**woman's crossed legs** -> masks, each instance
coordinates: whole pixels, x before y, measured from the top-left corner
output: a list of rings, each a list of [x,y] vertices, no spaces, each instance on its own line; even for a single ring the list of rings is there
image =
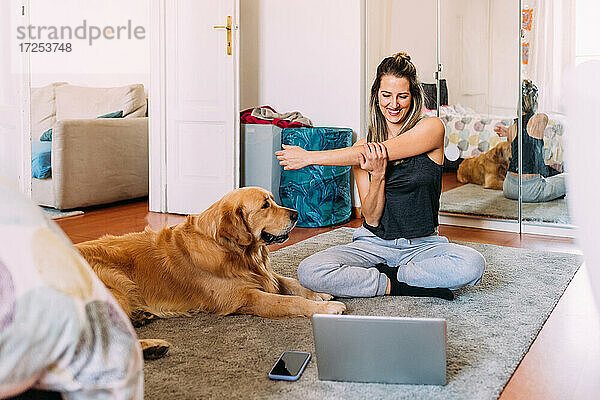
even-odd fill
[[[338,297],[369,297],[385,294],[388,283],[388,276],[378,270],[375,265],[382,263],[392,267],[398,267],[397,280],[412,286],[427,288],[447,288],[452,290],[479,283],[485,267],[485,258],[474,249],[449,242],[445,237],[435,235],[413,239],[384,240],[377,237],[362,226],[356,230],[351,243],[332,247],[312,255],[301,262],[298,268],[298,277],[303,286],[319,292],[326,292]]]

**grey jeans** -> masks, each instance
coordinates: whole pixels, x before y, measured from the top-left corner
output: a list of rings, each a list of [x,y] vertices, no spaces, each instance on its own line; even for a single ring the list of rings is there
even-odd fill
[[[550,201],[561,197],[566,194],[566,185],[565,180],[566,174],[562,173],[554,176],[545,178],[538,174],[532,177],[522,178],[522,194],[523,202],[533,203]],[[509,199],[518,200],[518,178],[508,172],[503,184],[503,193],[505,197]]]
[[[298,266],[298,278],[302,285],[315,291],[328,293],[338,297],[369,297],[385,294],[388,278],[373,266],[382,262],[390,266],[399,266],[397,276],[398,281],[414,286],[429,288],[438,287],[448,288],[453,290],[465,286],[471,286],[480,282],[485,266],[485,259],[480,253],[471,248],[448,242],[447,238],[436,234],[429,236],[412,239],[385,240],[376,236],[363,226],[355,230],[351,243],[332,247],[307,257]]]

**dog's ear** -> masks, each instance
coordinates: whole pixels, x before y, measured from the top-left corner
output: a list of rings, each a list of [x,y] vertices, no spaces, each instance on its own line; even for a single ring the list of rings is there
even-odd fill
[[[491,151],[492,159],[494,163],[501,163],[502,161],[502,149],[500,145],[496,145]]]
[[[500,143],[494,147],[490,152],[491,152],[493,162],[497,163],[498,164],[506,163],[508,158],[509,152],[506,151],[506,147],[501,143]]]
[[[511,147],[510,143],[506,142],[504,142],[499,144],[500,148],[500,158],[499,163],[504,163],[508,164],[510,160],[511,156]]]
[[[219,225],[217,232],[217,236],[225,238],[241,246],[248,246],[253,242],[254,238],[243,215],[243,210],[241,206],[236,209],[225,209],[222,213]]]

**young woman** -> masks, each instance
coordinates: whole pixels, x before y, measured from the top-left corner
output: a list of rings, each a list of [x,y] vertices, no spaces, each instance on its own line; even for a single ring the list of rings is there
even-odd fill
[[[473,249],[448,242],[447,238],[438,235],[438,216],[442,166],[444,155],[444,124],[437,118],[422,118],[423,94],[414,65],[407,54],[399,53],[383,60],[378,67],[370,98],[370,125],[367,138],[359,140],[353,147],[328,151],[306,151],[299,147],[285,145],[276,155],[285,169],[298,169],[310,165],[352,165],[365,221],[354,233],[351,243],[326,249],[303,260],[298,267],[298,278],[303,285],[316,291],[325,292],[340,297],[368,297],[380,295],[432,296],[453,299],[452,290],[479,283],[484,270],[485,261],[482,255]]]
[[[529,80],[523,80],[522,87],[523,128],[524,132],[522,142],[523,146],[522,177],[522,197],[524,202],[547,202],[561,197],[566,194],[565,174],[561,174],[544,163],[543,136],[549,117],[545,114],[536,114],[537,106],[538,88]],[[508,172],[503,184],[503,195],[509,199],[518,200],[518,140],[514,140],[517,133],[517,125],[516,121],[508,128],[497,126],[494,131],[500,136],[505,136],[512,142],[511,149],[512,157],[509,165]]]

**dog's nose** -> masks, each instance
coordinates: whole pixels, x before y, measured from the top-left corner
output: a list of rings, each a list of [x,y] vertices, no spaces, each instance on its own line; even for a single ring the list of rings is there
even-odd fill
[[[296,222],[298,219],[298,212],[294,210],[291,210],[290,217],[291,221]]]

